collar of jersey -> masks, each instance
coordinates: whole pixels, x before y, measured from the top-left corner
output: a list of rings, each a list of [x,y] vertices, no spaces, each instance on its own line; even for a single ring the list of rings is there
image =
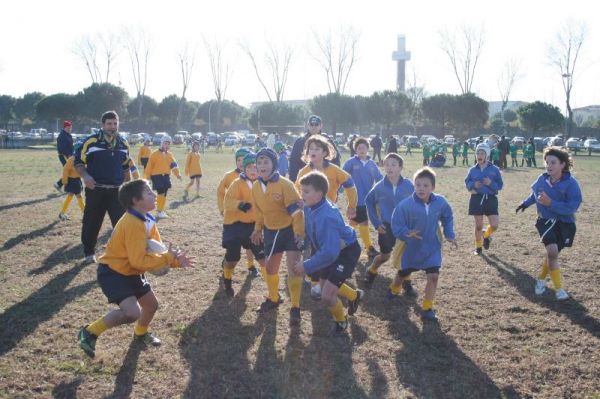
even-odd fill
[[[279,180],[280,176],[278,172],[276,172],[272,174],[266,181],[259,176],[258,178],[260,182],[266,185],[270,182],[275,182]]]
[[[132,208],[130,208],[126,211],[144,222],[149,221],[147,220],[155,221],[155,219],[150,213],[146,213],[146,215],[144,215]]]
[[[326,200],[326,196],[322,196],[324,197],[317,203],[312,206],[308,207],[312,210],[310,211],[314,211],[316,210],[325,204]]]

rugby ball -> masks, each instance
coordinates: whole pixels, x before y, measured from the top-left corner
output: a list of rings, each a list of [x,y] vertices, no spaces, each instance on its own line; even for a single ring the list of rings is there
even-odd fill
[[[147,239],[147,253],[152,254],[162,254],[168,251],[168,249],[162,242],[152,239]],[[153,275],[160,276],[164,275],[168,273],[170,268],[168,265],[160,269],[150,270],[148,272]]]

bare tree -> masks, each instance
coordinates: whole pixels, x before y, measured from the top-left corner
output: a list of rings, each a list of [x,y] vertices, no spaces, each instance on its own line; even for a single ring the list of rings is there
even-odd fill
[[[553,43],[549,45],[547,55],[550,64],[554,66],[561,75],[563,87],[565,93],[567,113],[566,129],[566,136],[570,138],[573,121],[573,113],[570,101],[576,67],[580,52],[587,35],[587,25],[582,21],[576,21],[569,18],[563,25],[557,34]]]
[[[454,74],[458,81],[462,94],[471,93],[477,65],[481,54],[484,42],[483,36],[483,28],[478,29],[464,25],[450,34],[447,30],[440,32],[440,46],[442,50],[447,56],[451,64]]]
[[[221,122],[221,114],[222,106],[231,77],[231,71],[229,63],[224,58],[223,49],[224,51],[225,44],[214,39],[211,44],[206,38],[203,38],[204,44],[208,54],[215,97],[217,103],[216,122],[217,120],[215,131],[219,132],[219,126]],[[209,121],[210,123],[210,105],[209,107]],[[208,129],[212,129],[211,122]]]
[[[317,51],[309,52],[311,55],[319,64],[325,72],[328,88],[331,93],[343,94],[347,84],[349,76],[357,59],[357,47],[359,39],[359,35],[353,27],[340,28],[338,37],[334,38],[331,31],[321,34],[316,31],[312,31],[317,47]]]
[[[416,72],[413,68],[412,72],[412,76],[408,82],[408,87],[405,93],[408,98],[410,102],[410,109],[408,115],[408,122],[413,128],[413,133],[416,132],[416,126],[417,120],[421,119],[421,112],[420,105],[425,95],[425,86],[424,82],[420,82]]]
[[[138,102],[138,126],[142,124],[141,120],[142,116],[144,98],[147,85],[149,53],[151,49],[151,41],[145,32],[141,29],[134,31],[124,27],[123,31],[124,45],[129,55]]]
[[[178,131],[181,127],[181,119],[183,110],[186,100],[186,93],[190,83],[192,73],[195,60],[196,48],[195,46],[190,47],[189,43],[186,43],[182,49],[177,53],[182,80],[183,89],[177,116],[176,121]]]
[[[246,41],[239,45],[249,58],[252,64],[258,80],[267,95],[270,102],[274,99],[278,102],[283,101],[283,98],[288,76],[289,68],[294,51],[293,47],[288,45],[277,46],[272,42],[267,39],[267,49],[264,54],[264,63],[267,66],[259,66],[254,52]],[[268,86],[273,86],[270,90]]]
[[[102,83],[102,76],[98,64],[98,48],[97,41],[92,35],[85,35],[75,42],[71,50],[81,61],[83,61],[93,83]]]
[[[505,64],[497,83],[498,88],[502,103],[501,104],[501,116],[504,133],[506,134],[506,123],[504,118],[504,114],[512,91],[516,82],[521,78],[520,69],[521,71],[521,62],[515,59],[510,59]]]
[[[106,65],[105,82],[108,82],[112,66],[119,54],[120,50],[120,41],[118,35],[113,32],[108,33],[99,35],[104,57],[104,61]]]

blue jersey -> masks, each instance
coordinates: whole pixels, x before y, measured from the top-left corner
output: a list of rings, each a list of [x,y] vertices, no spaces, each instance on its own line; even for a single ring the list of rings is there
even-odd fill
[[[582,202],[582,195],[580,187],[576,179],[568,172],[565,172],[559,181],[551,184],[549,175],[546,173],[541,174],[531,186],[532,190],[530,196],[523,201],[522,206],[527,207],[536,204],[539,217],[546,219],[555,219],[564,222],[575,223],[575,214]],[[541,192],[545,192],[552,200],[549,208],[536,201]]]
[[[358,206],[365,206],[365,199],[370,190],[372,189],[374,184],[382,179],[383,175],[374,161],[369,158],[365,161],[361,161],[358,156],[354,156],[345,162],[343,168],[345,171],[351,175],[357,190],[358,196]]]
[[[468,174],[465,179],[465,184],[468,191],[480,194],[495,195],[503,188],[503,182],[500,170],[498,167],[488,162],[487,166],[483,169],[476,165],[470,168]],[[492,182],[488,185],[483,184],[483,180],[487,176]],[[475,184],[478,180],[482,184],[479,188],[475,188]]]
[[[407,198],[397,205],[393,213],[391,226],[394,236],[406,243],[405,251],[402,256],[402,265],[406,268],[424,269],[442,266],[442,246],[438,232],[439,222],[443,227],[443,234],[448,239],[455,239],[452,210],[445,197],[432,193],[428,204],[424,203],[414,192],[413,195]],[[421,239],[406,236],[412,230],[417,231]]]
[[[288,155],[287,151],[283,151],[279,153],[278,164],[278,170],[280,175],[285,177],[287,175],[289,167]]]
[[[385,177],[374,185],[368,194],[365,201],[369,219],[376,230],[382,223],[391,223],[392,214],[396,206],[404,199],[411,196],[414,191],[414,184],[408,179],[401,177],[396,187],[394,187],[388,178]]]
[[[304,261],[304,267],[307,273],[312,273],[327,267],[331,265],[338,257],[343,248],[355,242],[357,239],[354,229],[345,223],[338,208],[324,197],[320,202],[313,206],[304,208],[305,226],[305,233],[311,244],[314,249],[312,256]]]

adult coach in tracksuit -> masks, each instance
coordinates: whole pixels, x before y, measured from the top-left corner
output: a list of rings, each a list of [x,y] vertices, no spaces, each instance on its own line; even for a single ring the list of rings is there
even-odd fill
[[[72,122],[67,120],[63,121],[63,128],[59,134],[57,138],[57,148],[59,161],[60,161],[63,168],[67,161],[67,160],[73,153],[74,144],[73,143],[73,139],[71,134],[72,128]],[[54,187],[56,190],[61,191],[63,185],[62,182],[62,178],[59,178],[57,182],[55,182]]]
[[[311,115],[307,121],[307,133],[295,141],[292,150],[289,160],[289,178],[292,182],[296,181],[298,173],[306,164],[302,159],[306,140],[311,136],[315,134],[321,134],[322,126],[322,121],[320,117],[316,115]],[[340,167],[340,153],[332,138],[327,137],[329,143],[333,146],[336,151],[335,158],[330,161]]]
[[[95,263],[95,248],[99,232],[103,222],[105,214],[108,212],[113,228],[124,213],[123,209],[118,200],[118,191],[123,182],[130,179],[130,169],[135,167],[130,157],[129,144],[118,134],[119,121],[117,113],[113,111],[107,111],[102,116],[102,127],[98,132],[87,137],[75,154],[75,165],[77,170],[83,178],[85,186],[86,205],[84,211],[81,238],[84,247],[85,263]]]

